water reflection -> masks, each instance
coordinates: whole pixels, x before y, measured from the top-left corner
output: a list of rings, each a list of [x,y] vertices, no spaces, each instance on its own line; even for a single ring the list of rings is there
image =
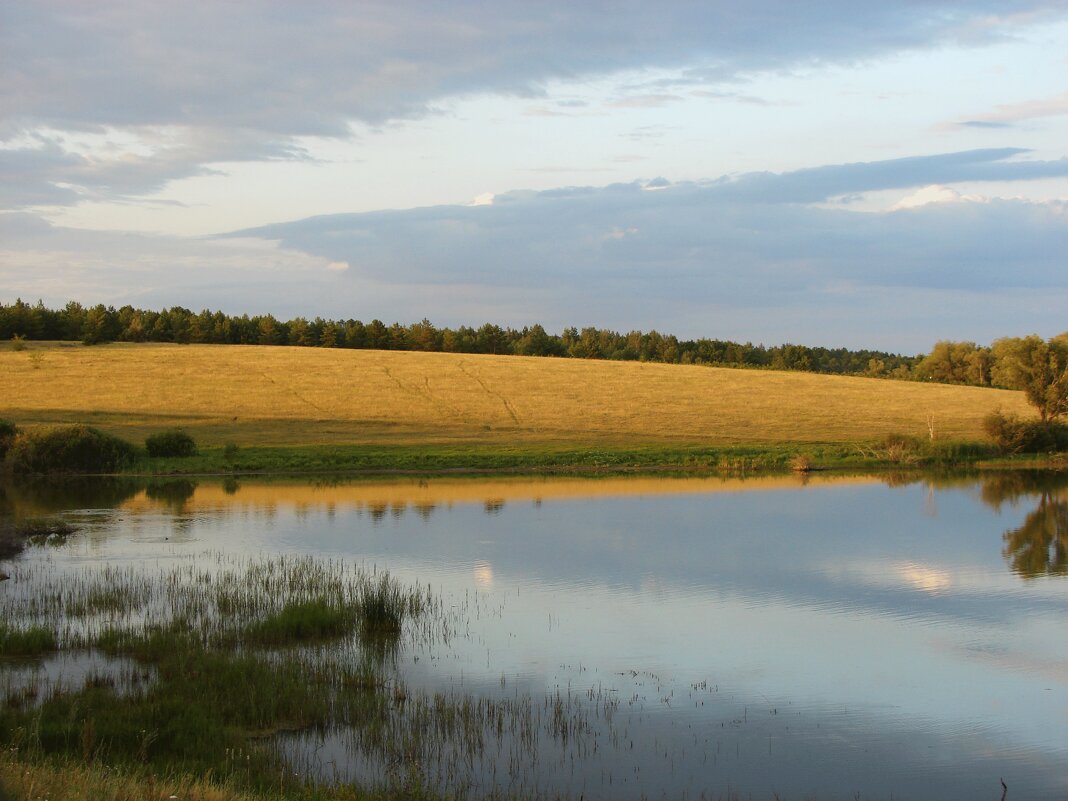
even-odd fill
[[[45,516],[63,511],[86,509],[114,509],[145,490],[145,481],[132,478],[114,478],[108,477],[92,478],[35,477],[0,480],[0,513],[19,518],[29,518]]]
[[[524,767],[527,786],[594,798],[720,795],[730,787],[758,797],[903,797],[932,799],[999,796],[996,775],[1004,775],[1015,797],[1064,797],[1068,736],[1068,584],[1064,583],[1068,476],[1048,473],[927,474],[913,472],[879,476],[735,479],[707,478],[519,479],[278,482],[201,480],[194,486],[140,485],[127,492],[106,491],[97,504],[111,509],[85,539],[48,556],[50,570],[67,552],[71,560],[182,557],[210,551],[305,553],[378,565],[475,611],[455,640],[400,659],[398,669],[413,692],[450,693],[495,699],[595,693],[621,701],[614,727],[590,734],[597,753],[556,752],[547,737],[541,764]],[[508,792],[509,766],[495,763],[492,737],[471,786]],[[350,737],[321,732],[314,746],[334,770],[363,770],[358,760],[341,769]],[[16,489],[3,495],[9,515],[44,508],[43,493]],[[183,539],[158,542],[183,525]]]
[[[150,480],[144,490],[146,498],[158,501],[170,511],[176,514],[181,514],[184,510],[187,502],[194,496],[197,486],[197,482],[187,479]],[[228,492],[224,484],[223,491],[233,495],[236,490]]]
[[[1048,575],[1063,575],[1068,572],[1068,501],[1049,492],[1042,492],[1037,508],[1030,512],[1020,527],[1008,530],[1004,534],[1005,548],[1004,553],[1015,573],[1027,578]]]
[[[1058,472],[1034,470],[1020,470],[984,474],[979,479],[979,496],[984,503],[999,513],[1007,506],[1017,508],[1035,504],[1019,526],[1005,530],[1002,537],[1004,543],[1003,554],[1012,572],[1024,578],[1031,579],[1042,576],[1062,576],[1068,574],[1068,475]],[[956,476],[941,479],[928,477],[925,481],[932,487],[961,483],[962,477]]]

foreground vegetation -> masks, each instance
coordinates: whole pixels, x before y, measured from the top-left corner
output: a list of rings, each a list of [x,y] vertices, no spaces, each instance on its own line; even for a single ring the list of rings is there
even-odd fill
[[[52,425],[82,423],[140,446],[149,437],[179,428],[194,439],[196,455],[146,457],[144,450],[123,469],[146,472],[512,469],[686,466],[783,468],[801,451],[820,464],[878,464],[888,436],[926,444],[908,457],[913,461],[989,457],[978,444],[989,441],[982,422],[993,410],[1032,419],[1024,393],[981,388],[884,381],[864,378],[670,365],[450,354],[142,344],[95,346],[33,343],[22,350],[0,350],[0,380],[7,389],[0,401],[0,416],[31,432]]]
[[[90,671],[79,684],[43,673],[3,675],[4,704],[0,709],[0,741],[24,763],[80,765],[84,773],[97,764],[119,767],[119,774],[213,776],[232,788],[298,793],[316,784],[305,772],[295,771],[273,738],[275,734],[343,723],[357,729],[371,751],[399,747],[385,735],[400,689],[391,683],[387,663],[410,621],[421,638],[437,636],[445,622],[428,592],[403,588],[387,575],[372,575],[341,564],[283,557],[232,565],[219,557],[210,565],[190,564],[157,574],[129,567],[85,570],[61,576],[22,567],[21,582],[30,588],[3,595],[0,658],[44,657],[50,653],[95,654]]]
[[[428,590],[404,587],[389,577],[333,561],[287,557],[251,560],[215,555],[161,570],[137,565],[82,567],[60,571],[46,563],[20,565],[12,584],[16,590],[0,594],[0,656],[0,778],[24,798],[383,799],[463,795],[481,776],[483,758],[531,764],[542,750],[586,748],[594,717],[608,725],[619,698],[596,691],[575,695],[473,697],[461,691],[409,692],[395,665],[404,650],[447,642],[456,628],[469,626],[470,597],[445,607]],[[345,747],[360,771],[342,776],[336,763],[323,764],[316,753],[321,736],[343,734]],[[59,655],[60,671],[33,668],[33,661]]]

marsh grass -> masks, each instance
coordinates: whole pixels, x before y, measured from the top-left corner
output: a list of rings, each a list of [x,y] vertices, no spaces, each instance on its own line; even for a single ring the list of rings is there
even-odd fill
[[[9,657],[38,657],[55,651],[57,647],[57,642],[55,634],[51,629],[41,625],[32,625],[25,627],[14,627],[4,623],[0,623],[0,656]]]
[[[7,688],[8,702],[0,712],[0,741],[31,755],[211,773],[260,789],[276,785],[285,767],[271,739],[281,731],[297,731],[334,722],[383,730],[397,691],[384,676],[383,653],[374,643],[387,629],[390,640],[398,640],[406,622],[420,616],[439,616],[416,633],[426,636],[446,623],[429,591],[406,589],[385,573],[372,574],[340,562],[285,557],[243,561],[217,556],[207,564],[192,563],[154,573],[131,566],[58,573],[40,565],[20,567],[16,590],[0,599],[0,619],[28,621],[24,628],[0,627],[0,656],[36,657],[59,649],[131,660],[142,668],[119,675],[89,675],[80,689],[49,683]],[[370,624],[363,621],[366,597],[382,602]],[[227,756],[240,752],[246,756],[238,765]],[[368,740],[387,747],[379,737]]]
[[[361,619],[363,609],[358,605],[332,605],[325,597],[307,601],[288,604],[278,611],[248,628],[245,637],[245,643],[265,645],[281,645],[342,637],[354,632],[359,624],[366,629],[366,622]],[[398,619],[398,635],[401,621]]]
[[[357,613],[361,635],[367,640],[390,640],[399,636],[405,616],[418,616],[423,612],[424,598],[415,594],[405,594],[398,585],[390,580],[388,574],[382,574],[378,579],[364,584],[358,592],[355,607]]]
[[[405,645],[446,644],[470,613],[483,614],[478,599],[447,607],[427,589],[404,587],[387,573],[364,570],[340,561],[287,557],[247,559],[213,553],[166,569],[132,565],[56,570],[46,562],[17,564],[13,592],[0,595],[0,620],[26,620],[24,628],[0,630],[7,652],[24,656],[47,649],[99,661],[77,684],[48,678],[48,671],[9,675],[0,664],[0,744],[18,757],[6,763],[6,774],[22,781],[20,771],[55,778],[47,766],[60,764],[74,775],[115,787],[175,786],[160,776],[210,777],[210,781],[190,780],[206,797],[235,798],[252,791],[262,798],[366,798],[348,782],[357,781],[379,798],[418,798],[462,794],[501,758],[524,770],[537,763],[539,747],[571,748],[579,756],[592,746],[592,721],[610,717],[619,700],[611,695],[477,698],[462,693],[410,692],[399,678],[393,662]],[[327,732],[341,732],[360,772],[342,777],[315,762],[315,739]],[[52,797],[80,797],[57,789]]]

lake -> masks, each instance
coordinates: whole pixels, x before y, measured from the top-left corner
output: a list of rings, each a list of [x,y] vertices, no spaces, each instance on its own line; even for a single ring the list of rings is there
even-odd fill
[[[1018,471],[954,477],[914,473],[874,476],[536,478],[273,481],[213,479],[5,487],[0,512],[22,518],[58,513],[81,530],[61,545],[32,547],[3,567],[14,579],[0,584],[0,596],[24,591],[34,576],[114,567],[151,568],[230,555],[305,555],[354,562],[432,591],[452,617],[449,636],[406,642],[390,666],[412,699],[404,711],[441,699],[466,700],[497,716],[498,725],[481,728],[476,742],[445,739],[417,756],[423,783],[475,797],[495,792],[594,799],[685,798],[999,799],[1033,799],[1068,798],[1068,475]],[[369,757],[345,728],[287,734],[278,741],[297,767],[330,779],[390,782],[391,766]],[[79,674],[78,659],[3,667],[10,683],[29,671]]]

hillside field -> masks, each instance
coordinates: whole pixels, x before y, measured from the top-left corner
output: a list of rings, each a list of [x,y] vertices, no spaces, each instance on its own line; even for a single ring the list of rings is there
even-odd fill
[[[461,354],[217,345],[30,343],[24,350],[0,349],[0,416],[24,426],[82,421],[135,441],[167,427],[182,426],[207,447],[230,442],[246,446],[359,445],[388,446],[500,446],[549,445],[570,447],[719,446],[868,442],[894,432],[927,438],[929,415],[939,440],[982,440],[981,419],[993,409],[1031,415],[1021,393],[990,389],[811,374],[642,363]]]

